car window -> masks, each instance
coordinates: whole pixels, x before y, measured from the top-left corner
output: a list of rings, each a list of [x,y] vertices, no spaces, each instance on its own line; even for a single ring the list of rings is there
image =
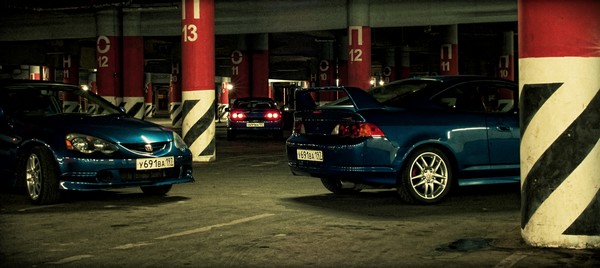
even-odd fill
[[[239,100],[234,103],[234,108],[249,109],[263,109],[276,108],[275,104],[276,103],[265,100]]]
[[[8,86],[1,91],[0,104],[7,116],[25,117],[36,116],[48,116],[65,113],[74,113],[96,115],[102,115],[123,114],[120,110],[109,102],[98,96],[87,91],[72,87],[40,85],[18,85],[16,86]]]
[[[485,83],[466,83],[448,89],[434,97],[432,101],[436,104],[443,107],[460,111],[479,112],[497,113],[506,112],[513,110],[515,103],[515,93],[513,88],[501,84]]]

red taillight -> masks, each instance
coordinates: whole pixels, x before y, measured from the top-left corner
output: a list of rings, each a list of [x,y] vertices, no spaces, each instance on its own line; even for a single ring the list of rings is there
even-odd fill
[[[332,132],[332,135],[337,135],[341,137],[348,138],[374,137],[383,137],[385,136],[382,130],[374,124],[365,122],[359,122],[355,123],[342,123],[337,125]]]
[[[241,121],[245,119],[246,117],[246,115],[244,111],[236,110],[234,110],[230,112],[230,116],[231,120],[236,121]]]
[[[267,111],[264,116],[266,120],[270,120],[275,121],[280,119],[281,117],[281,113],[279,111],[275,110],[269,110],[271,111]]]

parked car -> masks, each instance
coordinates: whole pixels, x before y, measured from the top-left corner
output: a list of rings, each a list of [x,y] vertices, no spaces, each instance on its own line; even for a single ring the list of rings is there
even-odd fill
[[[58,202],[63,190],[103,190],[124,187],[140,187],[144,193],[158,195],[166,194],[175,183],[193,182],[191,152],[178,134],[171,130],[155,124],[130,117],[123,110],[89,91],[84,90],[77,86],[51,82],[35,81],[12,81],[0,81],[0,170],[6,185],[25,186],[30,199],[35,204],[48,204]]]
[[[295,123],[293,132],[286,142],[289,165],[293,174],[320,178],[323,185],[333,193],[357,193],[366,186],[389,188],[396,188],[400,198],[409,203],[433,204],[442,201],[454,186],[490,184],[519,182],[519,122],[517,104],[517,84],[511,81],[477,76],[437,76],[439,77],[414,78],[398,81],[366,91],[351,87],[314,88],[296,91]],[[333,101],[323,101],[323,94],[331,95],[342,97]]]
[[[238,134],[244,133],[248,134],[253,133],[272,134],[275,139],[283,139],[283,120],[281,111],[278,108],[274,100],[270,98],[254,97],[248,97],[244,98],[239,98],[234,101],[231,107],[227,110],[229,113],[227,125],[227,140],[234,140]]]

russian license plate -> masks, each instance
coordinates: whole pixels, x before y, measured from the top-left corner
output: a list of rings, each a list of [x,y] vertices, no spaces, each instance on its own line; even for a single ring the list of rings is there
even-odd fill
[[[146,170],[157,169],[170,168],[174,167],[174,157],[170,156],[170,157],[147,158],[140,159],[136,159],[136,170]]]
[[[310,161],[323,162],[323,155],[322,151],[318,150],[297,149],[297,159],[300,160]]]
[[[248,122],[247,124],[246,122],[246,127],[264,127],[264,123],[262,122]]]

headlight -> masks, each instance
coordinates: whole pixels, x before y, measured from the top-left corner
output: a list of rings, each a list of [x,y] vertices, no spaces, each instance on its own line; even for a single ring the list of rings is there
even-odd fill
[[[172,133],[173,133],[174,140],[174,144],[176,148],[183,151],[184,150],[188,148],[183,139],[177,133],[173,131]]]
[[[65,137],[65,141],[67,149],[81,152],[86,154],[90,154],[96,152],[101,152],[105,154],[110,154],[117,151],[118,149],[115,145],[102,139],[87,135],[79,134],[69,134]]]

